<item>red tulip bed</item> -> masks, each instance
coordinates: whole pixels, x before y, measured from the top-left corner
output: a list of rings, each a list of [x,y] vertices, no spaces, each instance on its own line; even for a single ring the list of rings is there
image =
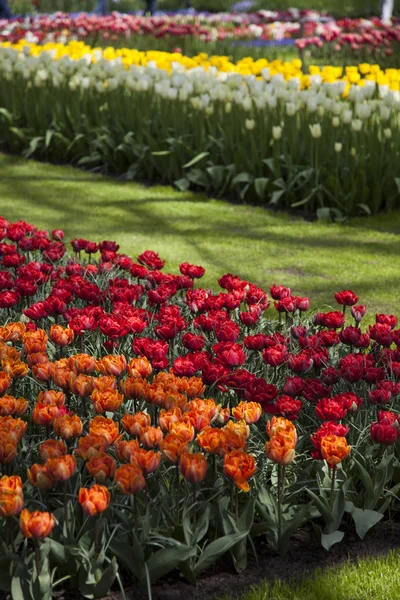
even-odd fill
[[[342,540],[350,526],[362,539],[373,526],[396,511],[400,472],[398,458],[400,374],[400,332],[394,315],[378,314],[374,325],[362,326],[366,310],[352,290],[335,292],[336,308],[328,312],[310,311],[310,301],[273,282],[268,292],[233,274],[220,276],[218,293],[198,286],[205,269],[183,261],[179,274],[168,273],[160,255],[148,249],[135,260],[119,252],[116,241],[75,239],[66,244],[62,229],[49,233],[25,222],[11,223],[0,219],[0,465],[1,589],[17,598],[49,598],[60,587],[78,591],[84,598],[103,598],[112,586],[141,585],[151,596],[151,586],[172,571],[193,584],[225,554],[237,571],[242,571],[261,541],[283,555],[297,530],[312,522],[316,538],[326,550]]]
[[[400,30],[399,19],[394,18],[391,25],[385,24],[377,17],[368,20],[350,18],[335,20],[314,11],[260,11],[256,13],[245,14],[223,13],[218,14],[170,15],[147,17],[115,13],[105,16],[82,13],[75,15],[60,13],[16,19],[12,21],[0,20],[0,42],[9,41],[14,44],[23,39],[41,43],[73,40],[81,40],[91,45],[108,45],[148,49],[171,50],[179,47],[186,55],[204,51],[219,54],[237,52],[237,47],[232,47],[232,42],[251,42],[262,46],[264,41],[293,39],[299,51],[307,50],[313,59],[342,65],[351,62],[376,60],[381,65],[390,66],[391,62],[396,66],[395,60],[400,43]],[[260,53],[260,48],[252,48],[252,52]]]

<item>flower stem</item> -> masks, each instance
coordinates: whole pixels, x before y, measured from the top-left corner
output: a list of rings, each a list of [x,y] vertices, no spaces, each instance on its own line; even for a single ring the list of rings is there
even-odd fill
[[[332,468],[331,486],[330,495],[330,504],[331,512],[333,509],[335,492],[335,488],[336,470],[337,468],[335,464]]]
[[[197,518],[196,499],[196,484],[193,484],[193,532],[195,532],[197,524]]]
[[[180,465],[176,464],[176,521],[178,525],[179,523],[179,515],[180,495],[180,487],[179,476],[180,478],[179,466]]]
[[[37,577],[39,577],[40,569],[40,550],[39,543],[37,540],[35,543],[35,562]]]

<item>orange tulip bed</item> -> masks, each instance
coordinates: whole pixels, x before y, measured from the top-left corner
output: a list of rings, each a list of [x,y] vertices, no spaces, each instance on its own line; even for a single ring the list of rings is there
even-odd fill
[[[285,286],[273,284],[268,292],[234,275],[224,274],[218,282],[222,291],[215,293],[198,286],[205,269],[188,263],[180,264],[180,274],[170,274],[158,254],[147,250],[135,260],[119,252],[117,242],[76,239],[66,243],[62,229],[47,233],[25,222],[11,223],[0,217],[0,460],[2,475],[0,482],[0,589],[19,598],[49,599],[59,587],[77,591],[85,598],[102,598],[112,587],[139,586],[151,596],[151,586],[169,573],[179,573],[192,584],[225,554],[238,572],[244,570],[260,539],[274,551],[284,555],[296,530],[312,522],[315,538],[327,550],[344,539],[344,528],[352,528],[360,538],[397,508],[400,470],[398,458],[400,374],[400,333],[395,316],[379,313],[373,326],[362,327],[366,310],[352,290],[335,293],[338,310],[311,313],[309,298],[296,296]]]

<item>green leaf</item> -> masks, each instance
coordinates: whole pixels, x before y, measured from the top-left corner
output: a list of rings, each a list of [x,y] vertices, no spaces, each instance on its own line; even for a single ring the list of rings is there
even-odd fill
[[[367,215],[371,215],[371,210],[369,206],[367,204],[363,203],[359,203],[357,204]]]
[[[196,555],[196,548],[194,547],[183,545],[178,545],[173,547],[161,549],[150,557],[146,564],[147,565],[151,581],[153,584],[160,578],[177,568],[179,564]]]
[[[241,172],[233,178],[232,183],[232,187],[233,187],[240,183],[248,183],[253,181],[254,177],[249,173],[245,172]]]
[[[144,554],[142,547],[136,537],[134,537],[133,545],[113,539],[110,545],[110,549],[114,554],[128,570],[131,573],[139,579],[143,576]]]
[[[395,183],[397,187],[398,192],[400,195],[400,178],[395,178]]]
[[[364,467],[358,460],[353,458],[355,464],[357,468],[358,473],[363,484],[365,489],[366,494],[366,498],[364,504],[365,508],[373,509],[374,505],[374,498],[375,498],[373,482],[372,479],[367,471]]]
[[[368,531],[378,523],[383,517],[383,513],[377,511],[365,509],[365,510],[358,508],[354,508],[351,514],[353,519],[355,523],[356,531],[360,538],[363,539]]]
[[[254,185],[255,191],[257,195],[261,200],[265,199],[267,187],[269,183],[270,179],[263,177],[259,177],[254,180]]]
[[[332,545],[341,542],[344,536],[344,532],[339,531],[335,531],[327,534],[321,532],[321,544],[328,552]]]
[[[50,144],[54,134],[54,130],[48,130],[46,131],[45,142],[45,148],[49,148]]]
[[[333,520],[333,516],[329,506],[316,494],[310,489],[306,488],[305,492],[306,491],[312,499],[314,503],[319,511],[326,524],[330,524]]]
[[[329,220],[331,217],[331,209],[328,207],[321,207],[317,209],[316,214],[318,219],[321,220]]]
[[[118,572],[118,565],[117,561],[114,556],[112,560],[104,571],[101,577],[99,582],[94,586],[93,591],[93,598],[103,598],[107,595],[111,588],[114,582],[116,576]]]
[[[210,513],[210,505],[207,505],[206,509],[204,510],[199,519],[196,530],[194,533],[192,544],[195,545],[199,543],[204,537],[207,533],[209,527]]]
[[[274,205],[278,203],[281,197],[285,194],[286,190],[279,190],[281,191],[276,191],[272,193],[271,198],[269,204]]]
[[[163,156],[167,156],[171,154],[171,151],[169,150],[163,150],[165,151],[161,151],[151,152],[152,157],[153,156],[158,156],[162,157]]]
[[[182,178],[173,182],[176,188],[180,191],[184,192],[188,190],[190,186],[190,181],[186,178]]]
[[[6,108],[2,107],[0,107],[0,116],[2,116],[10,123],[12,123],[12,119],[13,119],[12,115]]]
[[[191,167],[199,162],[204,158],[208,156],[209,156],[209,152],[204,152],[200,153],[195,157],[183,166],[183,168],[187,168]]]
[[[193,571],[196,577],[203,571],[213,564],[237,543],[247,536],[247,532],[242,532],[224,536],[209,544],[205,549],[201,557],[198,561]]]
[[[282,533],[279,542],[279,551],[281,554],[286,552],[288,548],[291,536],[307,521],[310,515],[309,506],[305,504],[298,512],[291,521],[287,524]]]
[[[243,510],[240,516],[237,524],[239,531],[248,533],[250,531],[253,524],[254,516],[255,502],[255,498],[250,498]]]
[[[59,566],[67,564],[67,557],[66,550],[65,546],[55,540],[50,538],[48,543],[50,544],[50,553],[51,557]]]

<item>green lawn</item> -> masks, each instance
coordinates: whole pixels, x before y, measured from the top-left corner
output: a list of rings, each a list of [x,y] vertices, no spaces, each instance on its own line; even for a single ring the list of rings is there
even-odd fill
[[[10,220],[24,219],[47,229],[63,227],[67,238],[86,237],[94,240],[115,239],[120,243],[122,251],[134,257],[146,249],[157,250],[168,262],[167,268],[176,271],[180,262],[186,261],[206,266],[204,285],[216,287],[216,278],[227,272],[235,273],[266,288],[278,282],[291,287],[295,293],[310,296],[315,307],[333,302],[333,291],[351,287],[372,312],[376,310],[398,312],[398,295],[400,280],[400,214],[355,220],[348,224],[311,223],[282,214],[273,213],[261,208],[237,205],[210,199],[201,194],[177,192],[168,187],[148,187],[93,175],[68,167],[57,167],[0,155],[0,214]]]
[[[273,585],[264,584],[244,595],[242,600],[382,600],[395,599],[399,597],[400,581],[400,553],[397,551],[378,559],[373,558],[360,560],[355,563],[348,563],[340,567],[318,571],[313,575],[296,584],[286,584],[278,582]],[[230,600],[226,596],[223,600]]]

